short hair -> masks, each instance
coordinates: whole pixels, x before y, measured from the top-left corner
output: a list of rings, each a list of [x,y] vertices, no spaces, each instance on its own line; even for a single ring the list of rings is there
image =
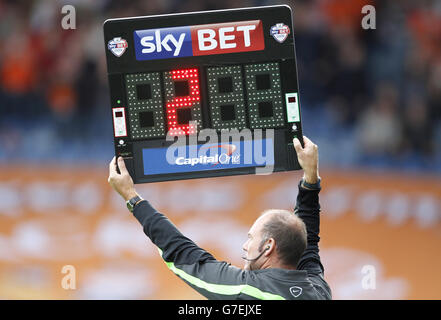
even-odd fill
[[[262,232],[263,237],[259,249],[261,251],[264,244],[267,239],[272,238],[276,241],[276,251],[282,263],[289,266],[297,267],[298,264],[307,246],[307,234],[306,227],[302,219],[296,215],[292,211],[276,209],[271,209],[263,212],[262,215],[267,214],[271,214],[270,219],[263,225]]]

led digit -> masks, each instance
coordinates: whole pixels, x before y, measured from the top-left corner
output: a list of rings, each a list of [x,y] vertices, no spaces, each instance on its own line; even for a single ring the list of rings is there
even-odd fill
[[[245,68],[248,104],[250,128],[275,128],[285,126],[284,118],[279,65],[276,61],[270,63],[265,63],[246,65]]]
[[[127,95],[129,120],[131,135],[132,139],[145,139],[165,136],[165,132],[163,112],[163,101],[161,93],[160,76],[160,72],[128,74],[125,76]]]
[[[240,65],[232,65],[234,66],[213,67],[207,68],[208,90],[210,110],[213,128],[218,130],[227,129],[241,129],[246,127],[245,106],[243,87],[242,74]]]
[[[164,82],[165,92],[167,125],[169,134],[174,135],[187,135],[196,133],[201,124],[202,117],[201,112],[200,95],[199,76],[198,69],[194,68],[189,69],[183,69],[164,72]]]

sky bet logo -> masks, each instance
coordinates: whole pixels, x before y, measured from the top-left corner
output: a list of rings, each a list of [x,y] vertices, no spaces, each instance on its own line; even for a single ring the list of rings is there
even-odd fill
[[[194,56],[209,55],[262,50],[265,48],[263,35],[262,24],[260,20],[253,20],[251,21],[245,21],[225,23],[190,26],[166,28],[157,29],[139,30],[134,31],[135,54],[137,60],[147,60],[162,59]]]

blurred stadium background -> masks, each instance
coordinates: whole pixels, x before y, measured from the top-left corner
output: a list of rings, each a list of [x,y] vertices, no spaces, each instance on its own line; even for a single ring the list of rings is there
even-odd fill
[[[0,299],[121,299],[202,299],[167,269],[135,220],[125,209],[123,202],[107,186],[107,165],[113,155],[112,127],[108,96],[102,23],[108,18],[288,3],[294,10],[294,32],[298,63],[304,133],[319,145],[321,173],[323,179],[321,245],[325,274],[332,287],[335,299],[441,299],[441,292],[441,115],[441,1],[388,0],[236,1],[201,0],[193,1],[168,0],[118,1],[105,0],[33,1],[0,1]],[[220,258],[241,267],[241,248],[249,227],[262,210],[269,208],[292,208],[301,172],[260,175],[141,185],[139,191],[179,226],[183,232]],[[75,5],[77,18],[75,30],[63,30],[61,8],[65,4]],[[376,30],[363,30],[361,9],[366,3],[376,7]],[[61,286],[65,264],[76,267],[76,290],[64,290]],[[376,290],[362,289],[365,265],[375,266]]]

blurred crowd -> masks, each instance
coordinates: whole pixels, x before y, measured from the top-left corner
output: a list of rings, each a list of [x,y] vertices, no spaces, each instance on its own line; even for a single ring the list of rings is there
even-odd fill
[[[0,162],[7,163],[74,162],[106,162],[113,156],[113,138],[108,93],[102,25],[105,19],[122,17],[266,5],[286,3],[294,9],[294,29],[300,89],[301,109],[305,134],[318,142],[321,152],[321,164],[336,167],[368,167],[441,172],[441,1],[383,0],[314,0],[276,1],[254,0],[242,1],[224,0],[132,0],[128,1],[98,0],[25,0],[0,0],[0,145]],[[61,26],[61,8],[68,3],[76,8],[76,30],[64,30]],[[375,29],[363,29],[361,7],[372,4],[376,11]]]

